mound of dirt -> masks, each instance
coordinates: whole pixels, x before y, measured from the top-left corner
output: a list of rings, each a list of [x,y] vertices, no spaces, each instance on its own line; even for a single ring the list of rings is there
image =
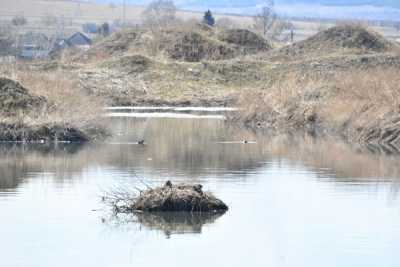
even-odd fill
[[[133,212],[136,211],[161,212],[211,212],[220,211],[220,212],[228,210],[228,206],[209,192],[203,192],[202,186],[198,184],[195,185],[181,184],[174,185],[168,180],[164,186],[149,189],[140,193],[138,197],[126,202],[128,203],[126,207],[119,207],[120,210]]]
[[[137,42],[140,37],[142,33],[141,31],[135,30],[130,29],[130,30],[121,31],[114,33],[108,37],[102,40],[95,44],[92,48],[87,51],[87,55],[90,57],[96,56],[103,57],[111,56],[121,54],[128,51],[131,46]]]
[[[102,67],[109,68],[117,68],[126,73],[139,73],[143,72],[148,69],[152,62],[150,59],[144,56],[140,55],[130,55],[126,56],[123,56],[115,60],[107,61],[102,64]]]
[[[245,29],[230,29],[221,32],[218,36],[218,40],[234,45],[238,48],[242,48],[243,52],[248,53],[253,53],[261,51],[267,51],[273,48],[271,46],[262,36]]]
[[[321,32],[305,40],[283,48],[278,51],[280,55],[294,56],[308,54],[325,54],[346,49],[358,52],[368,53],[375,52],[386,52],[392,50],[395,45],[377,33],[369,31],[361,26],[344,25],[342,26],[337,26]]]
[[[173,59],[186,61],[189,62],[198,62],[202,60],[217,60],[233,58],[235,55],[235,50],[229,45],[216,39],[211,38],[198,32],[189,31],[187,32],[181,32],[177,34],[168,45],[166,49],[167,54]]]
[[[166,54],[170,59],[192,62],[198,62],[202,60],[219,60],[230,59],[242,54],[255,53],[259,51],[267,51],[272,48],[265,39],[247,30],[238,29],[225,31],[219,34],[216,33],[213,28],[202,24],[197,24],[190,28],[172,29],[168,28],[160,31],[141,30],[133,29],[118,32],[97,43],[90,49],[86,52],[86,56],[93,59],[100,58],[107,58],[113,56],[120,56],[135,53],[139,53],[150,57],[161,54]],[[80,55],[79,59],[85,58]]]
[[[6,115],[14,115],[20,112],[31,112],[45,105],[47,102],[45,98],[40,96],[36,96],[32,94],[25,88],[17,82],[10,79],[4,78],[0,78],[0,112]]]

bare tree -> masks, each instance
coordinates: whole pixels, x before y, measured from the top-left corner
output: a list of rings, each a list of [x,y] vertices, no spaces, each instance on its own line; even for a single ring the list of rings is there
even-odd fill
[[[156,28],[160,29],[164,26],[168,26],[176,20],[176,7],[173,1],[165,0],[155,0],[149,4],[142,14],[142,18],[145,25],[152,28]]]
[[[12,18],[11,23],[15,26],[21,26],[27,24],[27,19],[22,15],[17,15]]]
[[[279,20],[274,8],[274,0],[265,0],[265,1],[260,13],[254,17],[254,23],[253,27],[254,27],[256,31],[260,32],[264,37],[269,38],[276,38],[284,29],[283,25]]]

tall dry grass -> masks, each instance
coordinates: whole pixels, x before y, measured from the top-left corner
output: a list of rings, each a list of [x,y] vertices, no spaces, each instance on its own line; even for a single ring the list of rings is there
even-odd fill
[[[345,126],[352,128],[361,128],[385,118],[389,114],[395,114],[400,112],[400,77],[398,73],[398,68],[377,68],[365,70],[360,69],[343,72],[338,72],[328,77],[320,78],[307,78],[297,75],[290,76],[275,83],[270,87],[262,91],[247,90],[240,95],[239,104],[243,110],[239,116],[235,118],[249,124],[257,124],[274,128],[293,126],[304,127],[308,125],[317,123],[329,128],[341,128]]]
[[[102,114],[105,103],[101,98],[89,95],[79,86],[79,81],[73,74],[69,74],[59,70],[47,72],[33,71],[23,68],[15,68],[6,76],[18,82],[27,89],[30,94],[43,97],[47,100],[47,104],[39,110],[29,111],[24,111],[21,115],[14,118],[6,118],[10,120],[14,119],[29,125],[44,124],[71,124],[77,127],[82,127],[99,120]]]
[[[400,104],[400,77],[398,68],[379,68],[381,69],[361,70],[337,74],[335,77],[335,81],[338,87],[342,88],[341,92],[345,93],[345,96],[350,96],[354,99],[361,101],[378,105],[382,105],[395,107]]]
[[[369,124],[374,123],[385,118],[388,114],[399,113],[400,109],[400,78],[398,74],[398,69],[394,68],[377,68],[379,69],[359,70],[343,73],[336,74],[334,78],[334,85],[338,88],[337,93],[328,102],[323,111],[326,120],[332,119],[339,123],[350,122],[354,128],[364,128]]]

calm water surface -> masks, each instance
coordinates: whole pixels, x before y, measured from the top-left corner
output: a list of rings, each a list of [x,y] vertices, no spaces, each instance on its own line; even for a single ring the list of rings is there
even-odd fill
[[[108,143],[81,147],[65,144],[49,146],[44,144],[29,146],[6,144],[0,146],[0,266],[9,267],[57,267],[194,266],[236,266],[357,267],[395,267],[400,266],[400,202],[399,193],[400,185],[399,158],[362,152],[332,140],[316,140],[311,138],[283,136],[272,138],[229,127],[222,120],[185,118],[156,118],[104,118],[112,123],[116,137]],[[196,182],[213,191],[231,207],[223,216],[214,215],[202,216],[196,215],[158,214],[135,217],[113,218],[101,201],[102,193],[114,187],[144,187],[144,183],[155,186],[168,179],[177,182]],[[135,145],[136,141],[145,138],[147,146]],[[256,143],[244,144],[240,140],[250,140]]]

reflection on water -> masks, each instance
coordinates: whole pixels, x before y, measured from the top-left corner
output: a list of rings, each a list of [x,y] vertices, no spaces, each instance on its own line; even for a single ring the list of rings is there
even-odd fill
[[[217,119],[222,120],[226,119],[224,115],[201,115],[182,113],[164,112],[166,113],[152,113],[132,112],[130,113],[110,113],[106,115],[109,117],[120,117],[141,118],[165,118],[186,119]]]
[[[235,111],[239,110],[237,108],[227,107],[181,107],[163,106],[159,107],[143,106],[134,106],[130,107],[128,106],[119,106],[121,107],[115,106],[117,107],[108,107],[104,109],[109,110],[122,110],[126,111],[133,110],[141,111],[139,110],[150,111],[148,110],[157,112],[164,111],[183,111],[188,112],[186,111],[206,112],[220,112],[231,111]]]
[[[16,187],[28,174],[46,172],[54,173],[55,177],[69,179],[71,172],[79,173],[88,167],[96,165],[122,169],[135,175],[139,175],[146,169],[160,169],[173,175],[196,182],[196,177],[216,172],[239,172],[244,177],[260,168],[267,166],[273,161],[301,164],[313,169],[318,176],[334,178],[333,182],[366,183],[373,181],[396,181],[400,176],[399,158],[370,153],[366,150],[356,149],[336,140],[318,139],[307,136],[282,136],[274,137],[258,135],[250,131],[238,128],[226,126],[224,122],[191,120],[169,120],[157,119],[149,120],[138,119],[134,120],[121,118],[112,122],[116,138],[104,144],[83,146],[75,144],[0,144],[0,171],[2,175],[0,181],[0,188]],[[146,145],[138,145],[137,140],[146,139]],[[246,143],[242,140],[258,140]],[[161,183],[165,177],[160,177]],[[392,185],[397,188],[397,182]]]
[[[47,172],[51,170],[55,172],[57,179],[61,178],[70,179],[68,173],[73,166],[72,162],[79,157],[79,151],[83,150],[84,146],[76,144],[71,144],[61,143],[56,145],[54,144],[31,144],[27,145],[20,143],[3,143],[0,146],[1,159],[0,157],[0,189],[12,189],[17,187],[19,183],[23,182],[31,173],[38,173]],[[82,162],[73,164],[78,170],[82,168]]]
[[[362,266],[400,266],[396,253],[400,248],[400,229],[399,196],[400,172],[399,158],[353,148],[337,140],[317,139],[306,136],[262,136],[250,131],[227,126],[224,121],[216,120],[149,118],[108,118],[116,137],[105,144],[92,144],[82,147],[68,144],[46,145],[0,144],[0,206],[1,266],[100,266],[186,266],[189,261],[191,266]],[[143,187],[143,182],[150,185],[161,185],[167,179],[177,182],[200,182],[230,206],[230,210],[225,214],[187,214],[179,216],[175,214],[139,214],[128,224],[136,227],[112,227],[100,221],[104,214],[100,197],[104,191],[114,186]],[[136,145],[137,140],[146,140],[146,145]],[[243,140],[254,141],[247,144]]]
[[[203,225],[212,223],[221,216],[224,214],[222,213],[176,213],[165,212],[161,213],[142,213],[136,214],[139,223],[144,226],[150,229],[159,230],[163,231],[168,238],[172,234],[199,233],[201,233],[202,227]]]
[[[112,216],[108,220],[116,225],[127,224],[138,224],[150,230],[162,231],[168,239],[172,234],[200,234],[204,225],[213,223],[225,213],[205,212],[196,212],[192,213],[186,212],[156,212],[148,213],[136,213],[132,215],[122,214],[117,214]]]

